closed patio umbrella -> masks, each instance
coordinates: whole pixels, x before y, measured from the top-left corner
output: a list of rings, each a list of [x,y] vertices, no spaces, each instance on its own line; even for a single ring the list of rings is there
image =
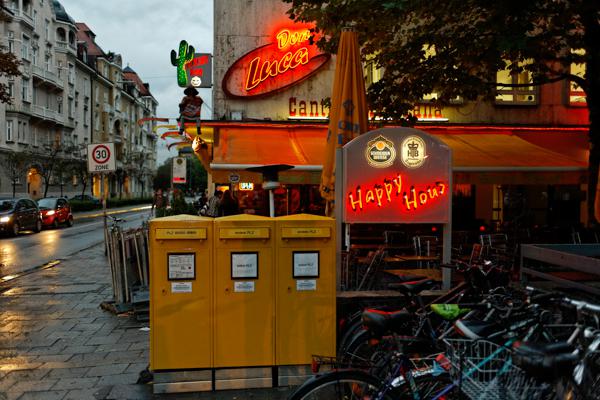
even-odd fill
[[[336,60],[336,66],[329,118],[329,127],[320,188],[321,194],[327,202],[327,214],[333,217],[333,209],[335,194],[335,166],[336,148],[341,147],[358,135],[366,132],[368,128],[368,109],[366,101],[365,86],[357,33],[349,29],[344,29],[341,35]]]

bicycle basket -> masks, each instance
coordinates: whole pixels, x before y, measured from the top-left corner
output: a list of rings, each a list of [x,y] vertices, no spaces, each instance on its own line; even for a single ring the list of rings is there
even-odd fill
[[[470,399],[503,400],[522,400],[534,398],[546,390],[546,386],[541,386],[512,363],[510,349],[492,342],[482,340],[476,341],[461,339],[446,339],[445,342],[447,351],[446,356],[450,362],[450,372],[453,379],[457,382],[461,391]]]

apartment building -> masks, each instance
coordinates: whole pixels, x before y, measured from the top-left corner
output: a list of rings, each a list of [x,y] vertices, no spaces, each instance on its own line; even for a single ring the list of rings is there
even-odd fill
[[[114,141],[117,151],[117,172],[106,177],[106,193],[115,196],[140,196],[148,194],[156,161],[156,141],[152,133],[152,121],[138,127],[138,116],[154,117],[158,103],[136,73],[124,74],[121,55],[104,52],[95,42],[95,34],[83,23],[76,23],[57,0],[10,0],[5,3],[5,11],[11,18],[10,22],[0,24],[0,32],[5,39],[4,46],[22,60],[22,76],[8,82],[12,105],[0,104],[0,162],[5,167],[0,169],[0,196],[27,195],[34,198],[85,193],[100,195],[100,182],[89,178],[86,172],[86,150],[89,143]]]

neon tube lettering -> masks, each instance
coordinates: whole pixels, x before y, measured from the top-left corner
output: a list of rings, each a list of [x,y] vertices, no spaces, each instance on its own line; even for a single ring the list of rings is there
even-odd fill
[[[349,198],[351,205],[352,208],[355,212],[357,203],[359,207],[362,211],[363,206],[362,201],[362,191],[360,187],[358,187],[356,191],[357,196],[358,200],[354,200],[354,197],[352,193],[349,194]]]

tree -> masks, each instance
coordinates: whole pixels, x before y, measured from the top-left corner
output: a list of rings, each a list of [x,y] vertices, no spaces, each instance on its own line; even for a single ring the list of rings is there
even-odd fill
[[[600,158],[600,2],[587,0],[539,0],[529,1],[499,0],[495,1],[471,0],[424,1],[416,0],[331,0],[326,2],[318,0],[283,0],[292,4],[288,12],[291,18],[298,21],[312,21],[316,23],[315,33],[323,34],[317,39],[319,47],[334,53],[343,27],[353,25],[358,34],[363,53],[372,57],[376,66],[385,68],[382,79],[369,87],[368,96],[371,109],[380,116],[396,119],[406,115],[425,95],[436,92],[436,104],[443,106],[458,96],[468,100],[493,100],[497,91],[496,72],[506,68],[514,73],[526,71],[532,75],[532,83],[508,85],[513,87],[539,85],[565,80],[574,81],[586,94],[590,125],[589,130],[590,142],[588,188],[588,218],[591,225],[597,224],[594,213]],[[585,65],[585,76],[579,76],[569,73],[571,64]]]
[[[13,54],[7,51],[5,51],[6,47],[0,45],[0,78],[4,77],[13,78],[22,75],[18,68],[21,64],[20,60]],[[11,98],[8,91],[8,84],[4,83],[0,80],[0,103],[4,103],[11,104]],[[4,0],[0,0],[0,23],[8,23],[11,19],[10,15],[5,11],[4,4]]]
[[[72,153],[73,149],[72,145],[62,145],[58,142],[52,143],[54,144],[44,146],[44,153],[43,155],[31,153],[31,157],[36,160],[34,164],[36,166],[37,172],[41,177],[44,183],[44,197],[46,197],[49,189],[53,181],[53,176],[58,176],[59,179],[62,179],[65,172],[67,171],[70,160],[60,156],[61,154],[68,155]]]
[[[10,151],[1,155],[0,156],[0,165],[10,180],[12,185],[13,193],[14,198],[16,195],[16,186],[25,175],[30,167],[32,159],[28,153]]]

